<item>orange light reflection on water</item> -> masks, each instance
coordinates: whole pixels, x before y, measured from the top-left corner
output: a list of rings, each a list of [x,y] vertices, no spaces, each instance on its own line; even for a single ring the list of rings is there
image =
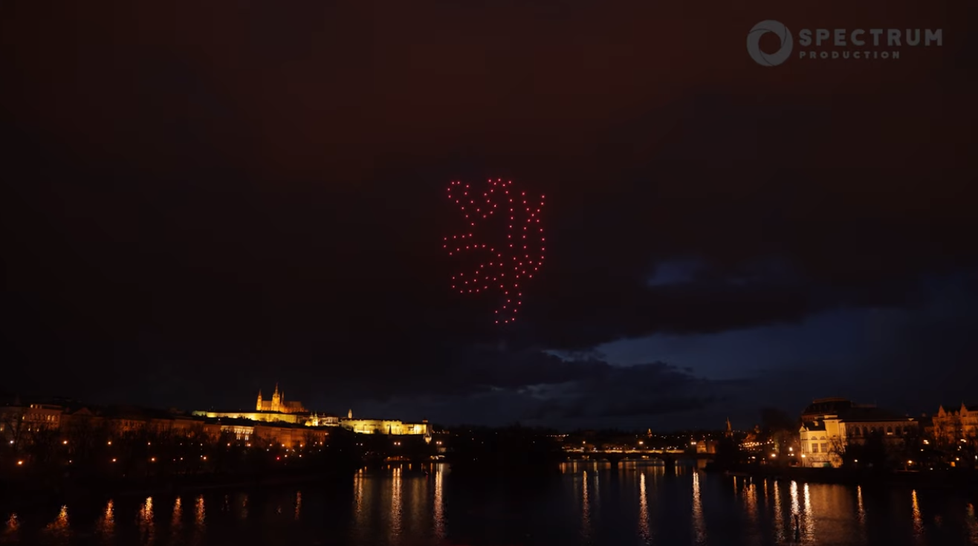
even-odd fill
[[[694,470],[692,484],[692,511],[694,530],[697,544],[703,544],[706,540],[705,523],[702,508],[700,492],[700,473]]]
[[[582,525],[581,534],[585,539],[589,538],[591,533],[590,510],[590,504],[588,492],[588,473],[585,469],[582,474],[582,517],[581,515]]]
[[[396,544],[400,542],[402,531],[402,518],[403,514],[402,497],[402,480],[401,467],[393,468],[391,488],[390,525],[389,538],[390,544]]]
[[[642,472],[639,479],[639,534],[642,540],[648,544],[651,540],[651,532],[649,520],[649,513],[647,496],[646,475]]]
[[[446,525],[444,513],[443,480],[443,474],[442,465],[439,464],[435,472],[434,504],[433,512],[435,536],[438,540],[444,540],[446,536]]]

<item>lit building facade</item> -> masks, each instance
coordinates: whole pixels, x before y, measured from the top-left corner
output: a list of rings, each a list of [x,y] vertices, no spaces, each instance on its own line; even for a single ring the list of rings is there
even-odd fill
[[[340,427],[361,434],[412,435],[429,435],[427,420],[420,423],[405,423],[400,420],[382,419],[354,419],[352,409],[348,411],[346,418],[325,414],[312,413],[305,409],[302,403],[295,401],[286,402],[277,384],[271,399],[264,399],[259,392],[255,411],[193,411],[194,416],[210,419],[240,419],[258,422],[287,424],[311,427]]]
[[[195,416],[213,419],[221,418],[232,419],[245,419],[251,421],[273,423],[281,423],[305,425],[310,419],[311,415],[294,414],[274,412],[252,412],[230,411],[195,411],[191,413]]]
[[[30,404],[22,406],[18,405],[0,407],[0,433],[5,437],[20,434],[60,428],[63,409],[61,405],[45,404]]]
[[[887,447],[900,449],[904,447],[906,439],[919,432],[919,425],[913,418],[894,414],[871,405],[859,405],[842,398],[816,399],[802,414],[802,425],[800,429],[800,446],[803,466],[838,467],[843,463],[843,456],[847,446],[864,444],[874,436],[881,438]]]
[[[962,403],[959,408],[945,409],[942,405],[936,414],[932,416],[934,440],[940,444],[953,445],[962,442],[975,443],[978,439],[978,405],[966,405]]]
[[[348,418],[339,420],[339,425],[344,428],[359,434],[415,435],[428,435],[428,425],[426,420],[421,423],[404,423],[399,420],[371,419],[355,419]]]

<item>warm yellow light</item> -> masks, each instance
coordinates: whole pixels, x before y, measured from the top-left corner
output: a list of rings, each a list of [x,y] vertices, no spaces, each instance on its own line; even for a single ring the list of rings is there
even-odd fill
[[[155,462],[156,460],[155,456],[154,458],[153,456],[151,459],[151,462]]]
[[[801,454],[802,459],[803,458],[806,458],[806,454],[802,453],[804,454]]]
[[[772,453],[771,456],[773,458],[774,458],[778,455],[776,453]]]
[[[107,444],[108,445],[112,445],[112,441],[108,441]]]
[[[793,447],[789,447],[789,452],[793,452]]]
[[[913,462],[912,460],[908,460],[908,464],[911,464],[912,466]]]
[[[66,440],[64,440],[63,443],[63,445],[67,445],[68,441]]]
[[[19,466],[23,465],[23,461],[22,460],[18,460],[17,463],[18,467]]]
[[[115,458],[113,458],[112,461],[114,463],[118,460]]]
[[[929,445],[929,441],[925,439],[923,441],[924,446],[925,445]]]
[[[639,442],[638,440],[638,445],[644,445],[644,442],[640,440]]]

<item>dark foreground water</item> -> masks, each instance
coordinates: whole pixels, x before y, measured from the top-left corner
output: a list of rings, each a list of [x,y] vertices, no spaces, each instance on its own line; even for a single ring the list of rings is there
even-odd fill
[[[603,463],[564,464],[560,475],[531,480],[481,479],[454,474],[446,465],[435,466],[429,475],[408,467],[359,474],[337,484],[274,488],[257,491],[217,491],[198,494],[121,497],[0,514],[4,521],[0,544],[29,545],[55,544],[188,545],[420,545],[667,545],[703,544],[723,546],[786,544],[862,545],[951,545],[978,544],[978,521],[973,497],[937,491],[813,484],[784,481],[735,479],[679,467],[673,475],[660,466],[627,463],[616,473]]]

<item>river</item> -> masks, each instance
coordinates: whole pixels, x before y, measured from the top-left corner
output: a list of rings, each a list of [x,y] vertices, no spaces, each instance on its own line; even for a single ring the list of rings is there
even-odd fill
[[[272,546],[343,545],[366,546],[476,545],[497,546],[536,545],[675,545],[760,546],[782,544],[951,546],[978,543],[978,520],[973,497],[940,491],[881,487],[860,487],[724,477],[680,466],[673,473],[660,466],[625,461],[617,472],[606,463],[585,462],[562,464],[560,474],[538,480],[483,480],[454,475],[448,465],[434,465],[427,474],[416,466],[361,472],[338,483],[245,490],[93,499],[75,504],[1,513],[0,545],[85,544],[166,546],[257,545]]]

